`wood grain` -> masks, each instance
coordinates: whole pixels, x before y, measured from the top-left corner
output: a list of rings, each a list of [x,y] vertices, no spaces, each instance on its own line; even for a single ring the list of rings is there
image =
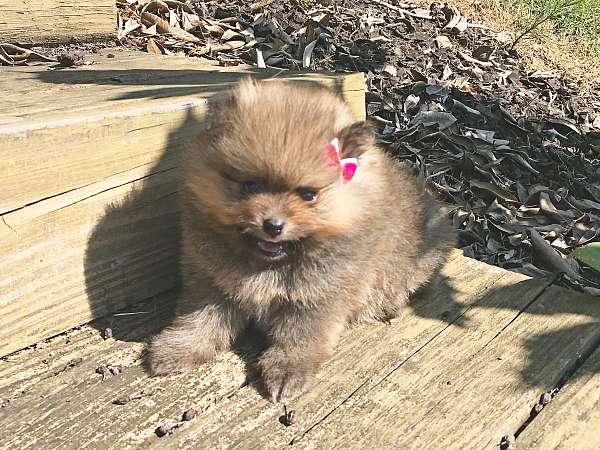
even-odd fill
[[[2,40],[9,43],[48,44],[63,43],[73,41],[80,41],[104,40],[116,37],[116,28],[117,20],[115,2],[111,0],[96,0],[92,2],[84,0],[0,0],[0,30],[2,30]]]
[[[600,335],[597,319],[600,308],[595,298],[548,286],[542,281],[506,274],[468,301],[468,306],[458,317],[451,315],[451,325],[431,334],[427,340],[407,351],[401,339],[386,334],[373,341],[354,342],[355,347],[346,353],[342,350],[322,372],[319,383],[311,393],[286,406],[297,411],[300,424],[286,429],[276,422],[281,408],[262,406],[258,400],[240,394],[235,408],[220,409],[199,419],[165,443],[156,444],[155,448],[280,448],[286,445],[302,449],[327,448],[474,448],[498,448],[503,436],[515,433],[527,419],[532,408],[542,393],[552,388],[578,364],[578,355],[596,346]],[[409,339],[413,330],[410,317],[397,324],[400,336]],[[348,376],[348,372],[362,374],[361,378]],[[460,265],[464,262],[455,260],[452,265]],[[478,273],[487,273],[483,265]]]
[[[0,282],[0,354],[6,354],[73,327],[122,308],[128,304],[169,289],[177,284],[177,246],[178,214],[173,197],[178,189],[172,169],[147,176],[148,167],[141,167],[66,194],[67,198],[55,197],[3,216],[4,226],[0,231],[0,248],[2,275]]]
[[[317,445],[327,448],[458,448],[489,449],[498,448],[503,436],[514,434],[526,420],[541,394],[552,389],[578,364],[578,356],[597,345],[600,334],[598,323],[600,305],[595,298],[554,287],[540,289],[535,279],[495,289],[487,295],[465,316],[465,327],[453,327],[426,346],[416,358],[412,358],[371,389],[362,389],[354,395],[352,401],[343,405],[306,434],[299,434],[294,446],[298,448],[313,448]]]

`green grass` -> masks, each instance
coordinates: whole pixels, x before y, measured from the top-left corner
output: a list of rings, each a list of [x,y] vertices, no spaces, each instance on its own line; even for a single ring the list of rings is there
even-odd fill
[[[558,34],[567,39],[576,41],[587,54],[600,54],[600,0],[492,0],[497,8],[511,13],[516,20],[517,24],[527,36],[535,36],[540,37],[545,34]]]

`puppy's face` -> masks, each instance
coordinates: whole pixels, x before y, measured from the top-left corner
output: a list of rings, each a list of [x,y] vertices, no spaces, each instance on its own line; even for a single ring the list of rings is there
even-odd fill
[[[324,245],[329,237],[348,232],[359,217],[363,200],[360,192],[368,178],[361,173],[360,158],[373,144],[372,134],[363,124],[354,124],[348,106],[329,92],[273,82],[261,84],[243,82],[231,96],[216,105],[212,124],[190,155],[185,180],[194,202],[208,220],[228,236],[231,244],[243,246],[251,256],[272,262],[282,260],[303,250],[308,245]],[[326,146],[335,138],[339,138],[341,157],[359,157],[359,167],[355,178],[345,184],[341,177],[341,168],[331,163]]]

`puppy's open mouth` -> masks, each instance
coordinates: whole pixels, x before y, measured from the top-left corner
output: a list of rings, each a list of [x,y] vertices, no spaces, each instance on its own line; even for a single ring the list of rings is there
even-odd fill
[[[275,242],[257,239],[256,243],[258,250],[265,256],[272,258],[276,258],[285,255],[285,242]]]
[[[264,259],[271,261],[278,260],[290,255],[294,252],[295,246],[295,242],[291,241],[277,241],[265,240],[250,234],[244,234],[241,239],[257,254]]]

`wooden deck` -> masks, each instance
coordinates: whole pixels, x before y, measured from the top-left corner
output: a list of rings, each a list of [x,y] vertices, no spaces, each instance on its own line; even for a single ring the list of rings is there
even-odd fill
[[[0,160],[3,164],[0,185],[0,341],[0,362],[0,449],[215,448],[263,449],[496,448],[515,442],[518,449],[600,449],[600,299],[552,286],[552,280],[532,279],[463,257],[457,249],[444,269],[442,282],[434,291],[413,300],[404,317],[389,324],[371,324],[347,330],[335,354],[319,372],[317,381],[310,392],[285,406],[295,412],[295,424],[282,425],[283,405],[266,402],[255,389],[255,363],[259,349],[255,335],[240,340],[235,352],[226,353],[189,374],[150,379],[139,365],[144,340],[171,320],[177,285],[175,211],[171,199],[177,188],[172,155],[194,131],[202,117],[205,99],[238,79],[243,71],[264,77],[285,75],[240,68],[200,70],[192,60],[159,59],[127,54],[110,60],[100,53],[92,66],[54,73],[42,68],[0,69],[0,90],[10,93],[0,107]],[[361,76],[288,75],[289,80],[308,79],[338,88],[361,118],[364,95]],[[168,419],[179,420],[192,407],[201,413],[162,438],[155,430]],[[104,340],[100,332],[109,326],[114,336]]]

